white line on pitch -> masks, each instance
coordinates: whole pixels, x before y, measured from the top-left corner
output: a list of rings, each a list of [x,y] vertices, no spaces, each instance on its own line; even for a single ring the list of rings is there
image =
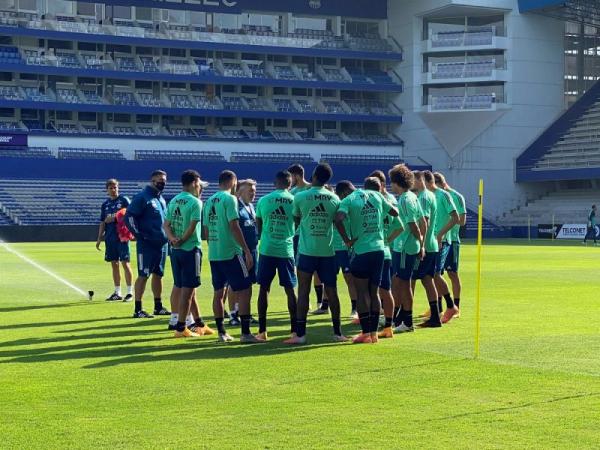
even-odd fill
[[[44,267],[14,249],[7,243],[0,239],[0,247],[4,248],[8,252],[13,254],[24,261],[29,264],[48,275],[61,283],[75,291],[82,296],[87,297],[88,295],[86,292]]]

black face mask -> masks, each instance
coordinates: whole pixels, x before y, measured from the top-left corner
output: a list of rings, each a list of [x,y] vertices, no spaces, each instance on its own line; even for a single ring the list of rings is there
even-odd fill
[[[159,182],[161,181],[154,183],[154,187],[160,192],[162,192],[164,189],[166,185],[166,183],[164,182]]]

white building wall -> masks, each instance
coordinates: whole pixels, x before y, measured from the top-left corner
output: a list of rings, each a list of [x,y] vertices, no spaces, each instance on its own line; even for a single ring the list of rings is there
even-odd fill
[[[445,173],[450,183],[463,193],[472,207],[476,203],[479,178],[483,178],[486,186],[486,216],[495,218],[524,202],[528,197],[535,196],[544,186],[518,185],[514,182],[515,158],[564,110],[564,23],[553,19],[531,14],[521,15],[518,10],[518,0],[459,1],[447,0],[389,0],[389,29],[392,36],[403,45],[405,60],[394,69],[403,77],[405,93],[397,98],[397,103],[404,111],[404,123],[397,133],[405,142],[405,155],[418,155],[433,165],[434,169]],[[421,39],[424,15],[449,5],[464,10],[464,6],[474,6],[481,12],[481,8],[505,9],[505,24],[507,29],[508,47],[506,54],[509,80],[506,87],[508,110],[454,156],[450,156],[421,118],[418,110],[422,101],[421,73],[422,69]],[[478,120],[477,115],[490,113],[472,112],[473,118],[473,124]],[[456,133],[466,132],[462,125],[454,128]],[[447,16],[457,16],[451,12]],[[452,114],[444,113],[451,118]]]

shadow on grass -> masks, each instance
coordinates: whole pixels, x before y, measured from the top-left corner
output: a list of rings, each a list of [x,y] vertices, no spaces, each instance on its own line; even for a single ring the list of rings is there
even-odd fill
[[[33,310],[48,309],[60,308],[64,307],[85,306],[91,306],[95,303],[83,300],[82,301],[65,303],[46,304],[32,305],[19,306],[11,307],[0,307],[0,313],[20,312]],[[95,304],[98,305],[97,301]]]
[[[108,318],[94,319],[70,320],[51,322],[18,323],[14,324],[0,325],[0,330],[11,330],[31,328],[36,328],[38,329],[46,327],[67,326],[97,322],[115,321],[129,319],[126,317],[106,317]],[[78,330],[69,329],[59,332],[70,333]],[[113,328],[119,325],[112,325],[114,326],[107,325],[106,328]],[[0,343],[0,347],[5,345],[5,343]]]
[[[221,344],[216,342],[216,336],[206,336],[201,338],[185,340],[172,339],[172,332],[167,331],[167,321],[162,318],[146,320],[134,320],[126,317],[76,321],[54,322],[31,324],[16,324],[17,328],[33,325],[37,327],[64,326],[51,332],[59,334],[54,336],[33,337],[1,342],[0,364],[15,363],[33,363],[93,359],[109,359],[84,366],[84,368],[101,368],[127,364],[144,363],[154,361],[184,361],[202,359],[218,359],[265,356],[305,351],[322,347],[341,345],[331,341],[332,329],[330,323],[325,317],[315,320],[308,329],[308,344],[301,346],[284,346],[281,341],[290,336],[287,330],[289,319],[286,312],[272,312],[268,320],[270,341],[266,344],[246,345],[237,343]],[[77,324],[85,324],[91,322],[106,322],[120,320],[118,323],[102,324],[90,327],[77,328]],[[232,331],[237,331],[237,327],[230,327]]]
[[[7,344],[27,347],[0,352],[0,357],[5,358],[0,364],[53,362],[75,360],[105,358],[111,359],[84,366],[84,368],[102,368],[120,365],[162,361],[188,361],[192,360],[255,357],[305,351],[317,348],[341,345],[333,342],[326,334],[332,329],[327,326],[314,325],[309,331],[310,342],[302,346],[283,346],[281,340],[290,335],[281,329],[273,332],[267,344],[244,345],[237,342],[222,344],[216,342],[216,336],[208,336],[196,339],[182,340],[173,339],[166,331],[137,329],[111,333],[78,335],[44,339],[31,338],[14,341]],[[95,339],[96,341],[46,347],[38,347],[39,345],[63,342],[69,342]],[[113,338],[130,337],[131,339],[104,341],[97,341],[98,339]],[[149,334],[158,335],[154,338],[143,338]],[[138,345],[151,343],[155,341],[156,345]]]

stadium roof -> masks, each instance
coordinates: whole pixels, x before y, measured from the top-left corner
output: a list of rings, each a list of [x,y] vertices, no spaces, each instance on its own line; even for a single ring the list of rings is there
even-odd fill
[[[600,0],[519,0],[519,8],[521,12],[535,12],[567,21],[581,23],[600,28]]]

